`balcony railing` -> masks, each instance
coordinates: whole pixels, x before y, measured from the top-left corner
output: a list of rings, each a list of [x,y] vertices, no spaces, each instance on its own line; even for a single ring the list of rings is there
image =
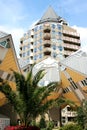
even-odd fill
[[[77,36],[75,37],[80,37],[80,34],[76,32],[72,32],[64,30],[63,29],[63,33],[68,35]]]
[[[72,42],[75,43],[80,43],[80,40],[78,39],[71,38],[67,37],[63,37],[63,40],[66,41]]]

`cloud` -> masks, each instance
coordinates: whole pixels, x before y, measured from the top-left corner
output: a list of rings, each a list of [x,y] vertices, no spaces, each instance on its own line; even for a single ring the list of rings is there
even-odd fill
[[[18,58],[19,56],[19,49],[20,39],[23,35],[25,31],[23,28],[12,28],[4,26],[0,26],[0,31],[2,31],[12,35],[13,41],[17,55]]]
[[[80,33],[81,44],[82,48],[83,46],[87,46],[87,26],[86,28],[82,27],[79,27],[75,25],[72,27],[76,29],[78,33]]]

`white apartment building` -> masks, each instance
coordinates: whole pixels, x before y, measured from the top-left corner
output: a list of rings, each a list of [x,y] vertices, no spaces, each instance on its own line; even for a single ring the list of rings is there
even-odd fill
[[[30,64],[37,63],[49,57],[51,57],[58,61],[59,60],[64,56],[65,57],[69,56],[72,53],[76,51],[80,48],[80,36],[77,32],[76,30],[69,26],[67,22],[61,17],[57,15],[51,6],[49,6],[47,10],[38,22],[30,29],[26,32],[20,40],[20,58],[27,61],[29,65]]]

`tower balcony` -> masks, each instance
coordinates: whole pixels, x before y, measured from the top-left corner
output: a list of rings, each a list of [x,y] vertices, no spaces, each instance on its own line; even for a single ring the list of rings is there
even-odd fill
[[[80,44],[80,39],[78,39],[67,37],[63,37],[63,40],[67,42],[72,42],[73,43]]]
[[[80,37],[80,34],[76,32],[69,31],[65,30],[63,30],[63,34],[69,36],[67,35],[74,37]]]
[[[50,25],[49,24],[45,24],[43,29],[44,33],[50,33],[51,29]]]
[[[48,33],[44,33],[44,37],[43,35],[44,40],[50,40],[51,39],[51,35]]]
[[[51,51],[44,51],[44,56],[50,56],[51,55]]]
[[[45,56],[50,56],[51,54],[51,48],[47,47],[46,49],[45,47],[43,51],[44,55]]]
[[[49,40],[44,40],[43,46],[46,47],[51,47],[51,41]]]

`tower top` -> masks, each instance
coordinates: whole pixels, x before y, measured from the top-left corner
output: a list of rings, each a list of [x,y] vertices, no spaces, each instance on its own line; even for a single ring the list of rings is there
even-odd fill
[[[41,20],[50,19],[58,19],[59,17],[51,6],[50,5],[42,17]]]
[[[64,21],[66,20],[62,19],[63,18],[57,15],[57,14],[51,6],[48,7],[48,8],[41,18],[36,24],[37,25],[38,25],[45,22],[59,22]]]

